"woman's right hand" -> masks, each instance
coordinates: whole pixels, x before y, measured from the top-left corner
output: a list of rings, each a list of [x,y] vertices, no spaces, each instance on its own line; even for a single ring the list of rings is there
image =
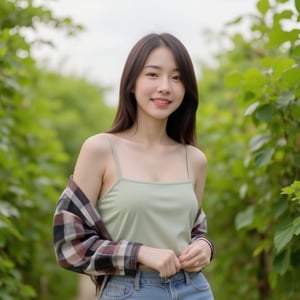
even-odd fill
[[[160,277],[164,278],[165,277],[169,277],[177,273],[181,268],[180,262],[176,255],[174,251],[168,249],[164,249],[154,248],[146,246],[141,246],[138,255],[138,262],[150,268],[157,270],[159,273]]]

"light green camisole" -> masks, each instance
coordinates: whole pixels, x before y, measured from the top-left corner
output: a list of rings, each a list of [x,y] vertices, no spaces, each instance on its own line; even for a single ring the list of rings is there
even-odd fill
[[[98,208],[104,223],[113,240],[128,240],[134,242],[140,242],[147,246],[158,248],[171,249],[178,255],[181,253],[182,248],[190,242],[191,238],[191,231],[196,216],[198,205],[192,182],[189,177],[188,158],[188,150],[186,147],[186,161],[188,181],[167,183],[157,182],[147,182],[128,179],[122,177],[120,164],[114,144],[109,136],[117,171],[118,179],[114,184],[98,201]]]

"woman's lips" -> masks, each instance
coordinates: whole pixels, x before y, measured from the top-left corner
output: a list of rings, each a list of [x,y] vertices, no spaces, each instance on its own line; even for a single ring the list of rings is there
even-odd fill
[[[164,98],[151,98],[151,100],[157,108],[163,109],[168,107],[171,103],[172,101],[168,99]]]
[[[168,99],[164,98],[151,98],[151,102],[152,101],[158,104],[166,105],[171,103],[172,101]]]

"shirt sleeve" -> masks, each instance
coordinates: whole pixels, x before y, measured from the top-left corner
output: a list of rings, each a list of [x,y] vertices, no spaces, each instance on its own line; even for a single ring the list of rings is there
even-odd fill
[[[105,227],[97,210],[71,178],[68,185],[62,194],[57,204],[53,222],[53,231],[54,247],[57,260],[60,266],[66,269],[77,272],[95,276],[106,275],[124,275],[131,271],[136,270],[138,265],[137,256],[141,244],[123,240],[119,241],[112,241]]]
[[[215,249],[214,245],[212,241],[206,237],[207,231],[207,220],[206,215],[203,209],[201,208],[200,207],[196,216],[194,224],[192,230],[191,235],[191,239],[192,237],[191,243],[197,240],[201,239],[206,241],[210,247],[211,249],[211,257],[210,259],[212,260],[214,255]]]

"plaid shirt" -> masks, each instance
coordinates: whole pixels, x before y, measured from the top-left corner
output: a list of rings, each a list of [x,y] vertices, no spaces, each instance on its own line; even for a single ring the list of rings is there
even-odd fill
[[[104,278],[105,275],[121,275],[132,274],[138,267],[137,255],[142,244],[125,240],[113,241],[104,225],[100,215],[96,208],[87,198],[71,177],[67,186],[58,201],[54,217],[53,227],[54,247],[57,260],[61,267],[73,271]],[[197,239],[204,239],[210,246],[213,254],[214,248],[213,244],[205,236],[207,229],[206,217],[203,210],[199,209],[191,234],[192,238],[191,242]]]

